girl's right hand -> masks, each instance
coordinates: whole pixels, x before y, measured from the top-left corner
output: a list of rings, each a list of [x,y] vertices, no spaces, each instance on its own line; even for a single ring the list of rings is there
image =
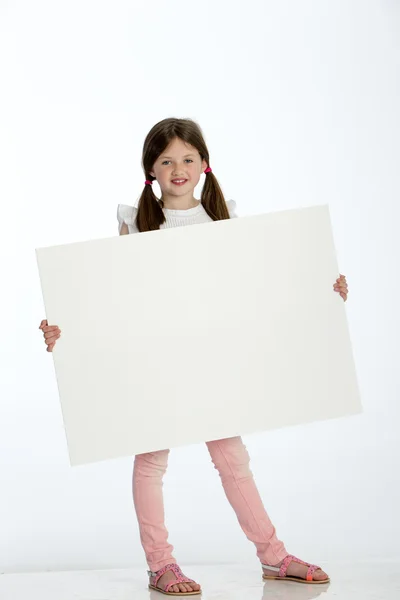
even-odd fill
[[[39,329],[43,331],[44,340],[47,346],[47,351],[52,352],[54,347],[57,340],[60,336],[61,332],[58,326],[49,326],[47,320],[42,320]]]

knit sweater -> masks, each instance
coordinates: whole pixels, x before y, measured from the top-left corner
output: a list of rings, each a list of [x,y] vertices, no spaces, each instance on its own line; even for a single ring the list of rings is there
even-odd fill
[[[202,204],[200,204],[192,209],[182,210],[163,209],[166,220],[161,226],[161,229],[198,224],[212,222],[212,220],[206,212]],[[136,224],[137,208],[119,203],[117,211],[117,216],[120,232],[124,222],[128,227],[129,233],[139,233]],[[232,200],[227,202],[228,210],[231,218],[236,218],[236,203]]]

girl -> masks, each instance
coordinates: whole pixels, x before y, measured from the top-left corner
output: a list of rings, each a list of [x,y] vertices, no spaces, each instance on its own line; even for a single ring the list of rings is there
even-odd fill
[[[199,126],[191,120],[169,118],[155,125],[146,138],[143,150],[143,168],[147,179],[137,208],[119,204],[117,214],[120,235],[144,232],[152,230],[203,223],[236,217],[234,201],[226,202],[217,180],[210,166],[209,153]],[[330,582],[327,574],[318,567],[302,561],[288,554],[265,510],[249,467],[249,455],[240,437],[207,442],[211,458],[220,476],[227,497],[247,538],[254,543],[262,566],[264,579],[288,580],[318,584]],[[134,463],[133,480],[133,498],[139,525],[141,540],[149,567],[149,587],[167,595],[184,596],[201,594],[200,585],[184,576],[173,555],[164,521],[162,482],[167,466],[169,449],[136,456]],[[44,320],[41,325],[48,351],[52,351],[62,331],[56,326],[51,326]],[[340,275],[332,288],[346,301],[348,290],[345,276]],[[193,194],[203,172],[206,176],[200,201],[196,200]],[[152,184],[156,179],[160,186],[162,194],[160,200],[155,196]]]

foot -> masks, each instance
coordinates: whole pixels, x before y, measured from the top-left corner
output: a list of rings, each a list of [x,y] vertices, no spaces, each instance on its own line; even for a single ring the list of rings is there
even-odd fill
[[[286,574],[287,577],[294,577],[306,580],[308,570],[308,566],[297,562],[292,560],[289,565]],[[322,569],[317,569],[313,574],[313,581],[323,581],[330,578]],[[268,570],[268,568],[263,566],[263,571],[264,575],[268,576],[277,577],[277,572],[272,571]],[[277,568],[281,567],[284,561],[272,566]]]
[[[190,583],[180,583],[173,586],[169,589],[170,592],[179,593],[196,592],[200,592],[201,586],[194,582]],[[162,590],[172,581],[176,580],[176,574],[172,571],[167,571],[158,581],[156,587]],[[150,583],[154,585],[153,583],[156,578],[152,577],[150,579]]]

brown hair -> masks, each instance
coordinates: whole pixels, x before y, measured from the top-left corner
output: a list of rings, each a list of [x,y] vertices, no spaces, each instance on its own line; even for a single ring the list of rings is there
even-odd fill
[[[197,149],[202,159],[209,165],[209,153],[201,129],[193,120],[187,119],[168,118],[156,124],[147,135],[144,143],[142,159],[142,164],[147,180],[152,181],[156,180],[150,174],[157,159],[172,141],[177,138],[191,145]],[[140,232],[156,230],[166,221],[162,208],[162,203],[155,195],[151,185],[146,185],[139,200],[136,224]],[[205,210],[212,220],[216,221],[230,218],[229,213],[224,196],[217,180],[213,173],[206,173],[206,178],[201,195],[201,202]]]

